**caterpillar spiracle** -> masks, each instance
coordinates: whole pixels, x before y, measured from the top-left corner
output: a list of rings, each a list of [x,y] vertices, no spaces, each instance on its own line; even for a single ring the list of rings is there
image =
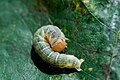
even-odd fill
[[[74,68],[78,71],[81,71],[81,68],[80,67],[83,61],[84,61],[83,59],[79,59],[73,55],[62,54],[58,53],[66,47],[66,43],[65,40],[66,40],[65,36],[57,26],[50,25],[44,26],[43,26],[36,31],[33,38],[33,46],[35,50],[36,53],[39,54],[40,57],[45,61],[51,65],[56,67],[63,68]],[[53,48],[53,47],[61,42],[63,41],[64,45],[61,49],[60,51],[59,48],[57,52],[57,49],[56,52]],[[63,45],[62,43],[61,45]],[[58,48],[60,47],[56,47]]]

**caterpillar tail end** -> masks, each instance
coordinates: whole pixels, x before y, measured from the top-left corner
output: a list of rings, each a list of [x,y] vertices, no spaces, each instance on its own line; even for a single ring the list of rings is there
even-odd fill
[[[77,71],[81,71],[83,69],[80,68],[76,68]]]
[[[82,63],[84,62],[84,59],[80,59],[79,66],[79,67],[74,68],[78,71],[79,71],[83,70],[80,68]]]

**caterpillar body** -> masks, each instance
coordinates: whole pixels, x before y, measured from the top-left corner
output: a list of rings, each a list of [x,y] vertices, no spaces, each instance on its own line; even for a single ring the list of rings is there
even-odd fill
[[[38,53],[41,58],[45,61],[53,66],[63,68],[74,68],[78,71],[81,71],[81,68],[80,67],[83,61],[84,61],[83,59],[79,59],[73,55],[61,54],[59,52],[64,49],[66,45],[65,40],[66,40],[65,36],[57,26],[49,25],[45,26],[43,26],[36,31],[33,38],[33,46],[36,52],[37,53]],[[59,48],[57,52],[57,49],[56,51],[51,47],[53,47],[61,42],[63,41],[64,45],[61,49],[60,51]],[[60,47],[56,47],[58,48]]]

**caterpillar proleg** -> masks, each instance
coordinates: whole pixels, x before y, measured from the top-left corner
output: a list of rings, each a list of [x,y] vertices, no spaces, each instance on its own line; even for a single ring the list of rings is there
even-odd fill
[[[82,63],[85,60],[81,59],[79,60],[78,58],[73,55],[60,54],[59,51],[63,50],[66,46],[66,44],[65,40],[66,40],[65,36],[57,26],[49,25],[45,26],[43,26],[36,31],[33,38],[33,46],[36,52],[37,53],[38,53],[41,58],[45,61],[53,66],[59,67],[62,68],[74,68],[78,71],[81,71],[81,68],[80,67]],[[56,52],[53,48],[53,46],[58,45],[56,44],[61,45],[65,45],[62,48],[58,47],[56,47],[61,49],[57,51]],[[58,43],[62,42],[65,44],[60,44]]]

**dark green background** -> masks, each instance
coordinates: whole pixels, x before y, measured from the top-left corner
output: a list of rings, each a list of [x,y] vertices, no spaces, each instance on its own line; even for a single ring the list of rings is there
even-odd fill
[[[81,0],[83,1],[77,0],[23,0],[1,0],[0,3],[0,80],[104,80],[108,78],[109,70],[111,70],[111,72],[108,80],[120,80],[120,75],[119,77],[120,69],[120,35],[119,37],[120,29],[120,23],[119,19],[120,15],[120,1],[118,0],[111,1],[109,0]],[[58,68],[52,68],[48,65],[45,64],[39,60],[39,56],[35,57],[33,56],[36,55],[32,49],[32,38],[35,31],[42,26],[48,24],[52,24],[58,26],[65,34],[68,39],[69,37],[68,46],[68,47],[65,53],[74,55],[85,60],[81,67],[84,70],[80,72],[76,72],[75,70],[64,69],[62,70]],[[37,67],[44,66],[40,68],[45,68],[48,72],[48,73],[41,70]],[[33,57],[35,58],[33,61]],[[38,63],[36,66],[36,62]],[[50,73],[52,74],[47,74]]]

